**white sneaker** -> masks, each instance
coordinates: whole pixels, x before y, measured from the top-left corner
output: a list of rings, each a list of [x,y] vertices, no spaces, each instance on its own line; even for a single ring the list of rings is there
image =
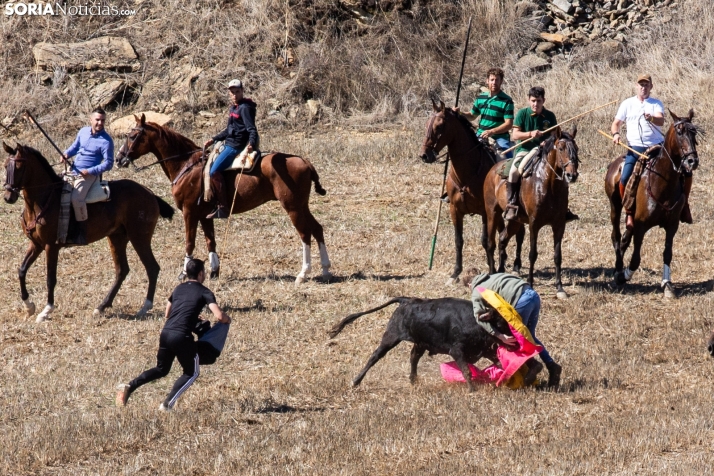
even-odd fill
[[[117,407],[124,407],[126,404],[129,396],[130,386],[127,384],[119,384],[117,387],[117,392],[115,402]]]
[[[173,409],[170,407],[168,407],[166,406],[162,403],[159,408],[159,411],[164,412],[169,412]]]

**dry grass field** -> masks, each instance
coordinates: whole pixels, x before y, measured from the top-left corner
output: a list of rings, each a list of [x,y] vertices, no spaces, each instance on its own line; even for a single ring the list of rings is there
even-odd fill
[[[378,343],[393,307],[361,318],[331,341],[326,333],[336,320],[396,296],[467,297],[466,288],[443,285],[454,266],[453,231],[443,214],[433,271],[426,270],[442,166],[422,164],[417,157],[429,104],[420,94],[412,108],[383,127],[363,116],[303,130],[261,129],[263,147],[305,155],[315,164],[328,195],[311,197],[312,211],[324,227],[335,278],[327,284],[316,278],[297,288],[293,283],[301,263],[300,239],[276,201],[234,218],[224,243],[225,222],[218,225],[222,277],[207,284],[234,320],[223,355],[215,365],[203,367],[198,381],[182,396],[172,414],[156,410],[180,371],[178,363],[167,378],[137,390],[124,410],[114,407],[114,387],[154,365],[165,300],[175,286],[184,249],[182,217],[160,222],[152,245],[162,268],[154,311],[145,320],[133,318],[145,296],[146,277],[135,253],[129,252],[132,270],[106,318],[91,315],[111,284],[114,272],[106,241],[61,251],[55,314],[40,326],[22,310],[16,274],[27,243],[18,224],[22,203],[0,205],[0,416],[0,475],[453,474],[711,474],[714,470],[713,362],[705,346],[714,322],[714,200],[710,191],[714,174],[712,138],[701,143],[692,199],[695,224],[682,226],[675,239],[672,275],[680,299],[665,301],[660,289],[664,232],[652,229],[645,239],[641,268],[625,289],[612,286],[614,255],[610,241],[609,207],[602,186],[606,166],[617,151],[595,132],[609,127],[615,107],[603,109],[581,120],[577,140],[582,158],[579,181],[571,186],[571,207],[582,219],[568,225],[563,246],[564,283],[570,299],[555,299],[551,233],[540,234],[536,286],[543,299],[538,335],[563,368],[562,386],[555,391],[515,391],[485,386],[470,394],[464,385],[445,384],[438,369],[448,356],[423,357],[418,384],[409,384],[409,344],[401,344],[378,363],[356,390],[349,385]],[[655,25],[629,44],[636,62],[622,70],[598,62],[575,68],[562,63],[539,75],[508,69],[505,89],[522,108],[527,88],[537,83],[547,87],[547,105],[562,119],[629,94],[638,71],[649,71],[655,79],[654,95],[681,116],[694,106],[697,123],[713,131],[714,16],[710,0],[681,1],[683,14],[666,25]],[[19,82],[0,93],[3,115],[29,101],[59,101]],[[464,264],[485,268],[478,216],[466,219]],[[169,181],[154,168],[141,173],[114,169],[107,178],[134,178],[171,202]],[[39,310],[45,303],[45,270],[42,256],[28,274],[28,287]],[[48,112],[48,129],[63,146],[72,140],[59,112]],[[38,132],[25,131],[21,140],[54,157]],[[313,275],[320,274],[317,247],[313,246]],[[208,137],[187,127],[183,130],[198,141]],[[196,256],[207,256],[200,236]],[[451,84],[443,84],[443,98],[450,98]],[[482,68],[478,58],[470,58],[472,70]],[[0,130],[0,140],[13,139]]]
[[[153,365],[162,321],[161,303],[175,285],[183,244],[181,219],[160,223],[153,243],[162,268],[156,309],[145,321],[132,318],[143,301],[146,279],[135,255],[131,255],[132,271],[107,318],[95,319],[90,314],[111,282],[113,272],[106,242],[62,251],[56,311],[51,320],[38,326],[21,311],[15,273],[25,245],[17,221],[21,205],[2,205],[2,308],[0,392],[0,471],[4,474],[497,474],[627,474],[636,473],[705,474],[713,467],[711,402],[713,366],[704,346],[713,321],[713,294],[707,290],[714,265],[710,232],[714,202],[706,193],[712,178],[710,144],[699,147],[703,165],[696,175],[693,226],[682,227],[675,242],[673,274],[681,299],[665,302],[659,289],[663,233],[653,230],[646,239],[642,269],[623,291],[611,286],[612,253],[606,200],[601,188],[605,161],[583,145],[581,179],[572,188],[572,206],[582,219],[568,227],[563,248],[567,302],[554,299],[550,234],[541,234],[536,288],[544,296],[539,334],[564,369],[559,391],[514,391],[484,386],[470,395],[463,385],[444,384],[438,371],[444,356],[422,359],[418,385],[408,382],[408,344],[399,345],[368,374],[361,387],[353,391],[349,384],[378,343],[391,310],[364,316],[331,342],[325,334],[336,319],[399,295],[467,297],[464,289],[443,286],[453,262],[452,233],[448,221],[442,223],[434,271],[425,271],[441,167],[421,164],[415,157],[422,136],[421,123],[411,128],[368,134],[343,131],[309,135],[264,134],[270,146],[311,156],[319,171],[328,196],[312,198],[313,210],[325,227],[336,279],[328,284],[315,280],[296,288],[292,282],[299,268],[300,248],[296,234],[276,202],[232,220],[229,243],[220,243],[224,275],[209,285],[235,320],[223,355],[215,365],[203,368],[201,376],[169,415],[156,410],[179,371],[176,367],[168,378],[140,389],[124,410],[114,408],[114,386]],[[467,221],[465,263],[485,267],[476,218]],[[45,303],[43,258],[29,274],[29,287],[37,305]],[[155,170],[134,177],[167,199],[168,181]],[[596,144],[591,128],[582,126],[582,143]],[[112,177],[132,176],[133,172],[114,170]]]

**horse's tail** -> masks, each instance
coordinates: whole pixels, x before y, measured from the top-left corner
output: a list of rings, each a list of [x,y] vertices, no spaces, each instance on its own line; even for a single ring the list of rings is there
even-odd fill
[[[311,179],[315,184],[315,192],[322,196],[326,195],[326,191],[321,185],[319,180],[319,176],[316,170],[311,162],[307,159],[303,157],[303,159],[308,166],[310,170],[311,174]]]
[[[411,298],[403,297],[396,297],[381,305],[372,309],[358,313],[356,313],[349,315],[333,327],[328,333],[331,339],[337,336],[346,326],[354,321],[358,318],[364,315],[372,313],[382,309],[392,304],[397,303],[402,304],[406,302],[411,301]]]
[[[155,195],[155,197],[158,203],[159,207],[160,216],[165,219],[172,220],[175,211],[173,207],[161,198]]]

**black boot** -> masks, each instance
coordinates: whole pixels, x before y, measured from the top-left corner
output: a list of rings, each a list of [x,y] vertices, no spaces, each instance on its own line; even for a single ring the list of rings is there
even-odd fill
[[[537,377],[537,375],[543,370],[543,365],[539,362],[533,358],[532,358],[525,362],[528,368],[526,376],[524,378],[524,386],[531,386]]]
[[[205,218],[210,219],[216,218],[221,219],[228,218],[228,213],[226,210],[227,202],[225,181],[222,173],[218,172],[211,177],[211,184],[215,192],[213,201],[216,203],[216,208]]]
[[[507,189],[508,203],[505,211],[503,217],[506,221],[514,219],[517,217],[519,207],[518,206],[519,200],[518,200],[520,189],[520,180],[514,183],[506,182]]]
[[[554,362],[549,362],[551,363],[546,363],[546,367],[549,373],[548,386],[551,387],[555,387],[559,386],[562,369],[560,365]]]
[[[86,227],[87,221],[83,221],[79,222],[76,222],[76,228],[77,232],[73,237],[66,240],[65,244],[69,245],[82,246],[87,245],[87,225]]]

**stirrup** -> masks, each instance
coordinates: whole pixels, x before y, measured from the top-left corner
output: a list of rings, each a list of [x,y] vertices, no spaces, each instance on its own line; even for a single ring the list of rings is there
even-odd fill
[[[224,219],[228,218],[228,213],[226,212],[224,207],[220,206],[218,206],[215,210],[206,216],[207,219]]]

